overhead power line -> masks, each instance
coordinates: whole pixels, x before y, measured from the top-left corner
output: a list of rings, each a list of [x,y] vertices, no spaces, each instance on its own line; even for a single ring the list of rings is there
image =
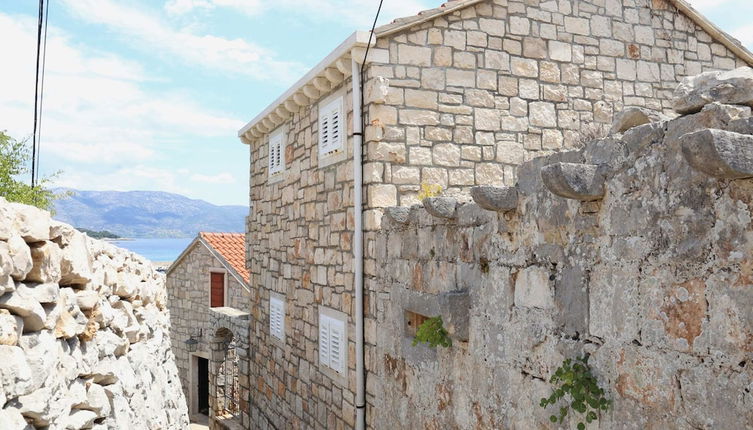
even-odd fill
[[[49,0],[39,0],[39,7],[37,37],[36,58],[35,90],[34,99],[34,117],[32,143],[32,153],[31,184],[32,188],[37,185],[39,172],[39,162],[41,141],[43,96],[44,92],[44,74],[46,62],[47,28],[49,9]]]

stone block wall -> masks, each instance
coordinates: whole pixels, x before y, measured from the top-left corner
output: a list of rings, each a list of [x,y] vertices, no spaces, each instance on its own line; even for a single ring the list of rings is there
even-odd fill
[[[713,69],[732,69],[746,64],[665,0],[497,0],[480,2],[399,33],[377,38],[377,49],[386,51],[368,68],[366,150],[367,161],[364,177],[369,185],[369,204],[382,207],[386,201],[402,205],[415,204],[420,183],[438,184],[452,192],[466,193],[472,185],[513,185],[516,181],[516,166],[528,160],[557,151],[581,147],[582,136],[605,135],[614,113],[629,105],[670,112],[669,99],[679,79]]]
[[[354,312],[352,263],[353,199],[352,133],[350,77],[329,92],[343,92],[347,138],[343,160],[319,168],[318,137],[318,109],[316,104],[302,109],[286,124],[285,169],[280,180],[270,181],[267,175],[268,157],[268,140],[252,148],[250,168],[252,205],[247,226],[251,288],[251,406],[252,421],[260,428],[318,428],[337,429],[353,427],[355,410],[355,367],[353,322],[351,317],[348,346],[350,351],[347,376],[336,378],[320,369],[318,357],[318,310],[321,305],[353,316]],[[285,296],[285,342],[269,336],[269,303],[270,291]]]
[[[504,191],[517,196],[512,210],[489,211],[475,203],[446,200],[442,212],[434,206],[388,209],[377,242],[378,280],[377,375],[373,392],[376,402],[374,428],[495,429],[561,428],[548,422],[556,408],[542,409],[538,401],[552,393],[551,376],[564,359],[588,354],[596,378],[615,404],[588,428],[648,429],[750,428],[753,421],[753,367],[750,361],[753,341],[753,285],[751,278],[753,187],[753,163],[748,155],[753,139],[751,107],[707,103],[715,92],[706,88],[701,104],[690,109],[693,113],[672,120],[645,124],[587,144],[584,149],[536,158],[521,165],[516,187]],[[428,316],[442,315],[454,342],[450,348],[413,346],[405,315],[408,310]],[[468,296],[453,307],[443,306],[449,296]],[[695,90],[679,94],[683,100],[700,100]],[[738,81],[741,96],[753,81],[750,69],[746,85]],[[566,420],[564,428],[574,428],[576,420]],[[739,103],[753,104],[747,94]]]
[[[67,225],[51,220],[49,213],[32,207],[8,202],[0,197],[0,362],[0,429],[117,429],[136,428],[167,429],[188,428],[188,416],[174,357],[170,347],[169,316],[163,275],[156,273],[151,263],[142,257],[99,240],[91,239]]]

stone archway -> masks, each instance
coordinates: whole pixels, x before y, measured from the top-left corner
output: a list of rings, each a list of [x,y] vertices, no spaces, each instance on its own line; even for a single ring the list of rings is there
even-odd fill
[[[212,312],[210,316],[210,328],[214,334],[210,342],[210,373],[209,377],[210,405],[210,429],[239,429],[248,428],[249,420],[249,396],[248,378],[240,372],[244,369],[248,369],[248,314],[242,313],[229,315],[223,312]],[[230,308],[217,308],[221,310]]]

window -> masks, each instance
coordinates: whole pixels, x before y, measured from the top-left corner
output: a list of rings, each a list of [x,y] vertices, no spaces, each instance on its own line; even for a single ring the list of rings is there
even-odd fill
[[[210,307],[221,307],[225,306],[225,274],[218,272],[210,272]]]
[[[285,166],[284,141],[285,136],[282,129],[281,129],[272,133],[269,138],[269,175],[272,176],[281,173],[284,169]]]
[[[320,158],[335,154],[341,152],[343,147],[343,135],[344,131],[343,127],[344,123],[343,116],[343,97],[338,97],[324,104],[320,105],[319,112],[319,152]]]
[[[319,356],[321,365],[328,367],[341,374],[345,374],[347,366],[347,351],[348,347],[346,318],[344,314],[336,317],[335,312],[320,308],[319,321]]]
[[[285,330],[284,326],[285,318],[284,298],[272,296],[270,299],[269,317],[270,321],[270,334],[277,339],[284,340]]]

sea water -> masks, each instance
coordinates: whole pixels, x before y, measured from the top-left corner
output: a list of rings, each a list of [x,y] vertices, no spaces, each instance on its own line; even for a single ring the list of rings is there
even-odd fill
[[[113,240],[112,243],[119,247],[124,248],[141,255],[154,262],[171,262],[175,260],[192,241],[194,238],[136,238],[138,239],[118,240]]]

